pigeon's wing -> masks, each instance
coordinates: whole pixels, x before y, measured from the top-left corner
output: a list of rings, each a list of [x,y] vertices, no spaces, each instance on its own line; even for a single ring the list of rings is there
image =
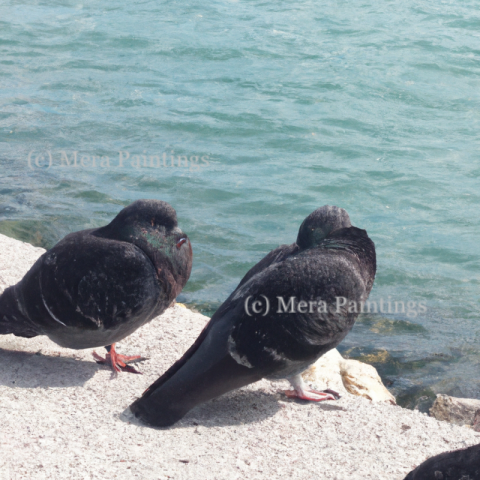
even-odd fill
[[[283,261],[287,258],[294,253],[299,250],[298,246],[295,243],[290,245],[281,245],[273,250],[248,271],[246,275],[242,279],[238,285],[236,290],[249,280],[254,276],[261,272],[265,270],[270,266],[274,264],[279,263]]]
[[[23,301],[30,317],[43,324],[46,331],[50,329],[70,327],[87,330],[102,330],[115,329],[122,323],[124,327],[130,322],[134,323],[139,317],[144,318],[156,307],[162,295],[158,283],[153,265],[138,247],[127,243],[90,236],[88,230],[69,235],[42,256],[37,265],[25,276],[20,285],[23,293]]]
[[[358,268],[358,262],[354,255],[336,250],[313,249],[298,254],[277,265],[272,266],[244,285],[241,298],[245,301],[242,314],[237,317],[231,335],[238,356],[256,367],[268,365],[275,370],[281,370],[293,363],[301,364],[311,362],[340,342],[350,330],[361,308],[361,302],[365,297],[366,285]]]

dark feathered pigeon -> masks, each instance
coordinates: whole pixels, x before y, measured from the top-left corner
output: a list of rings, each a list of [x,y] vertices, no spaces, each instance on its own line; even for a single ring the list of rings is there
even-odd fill
[[[404,480],[480,480],[480,445],[475,445],[468,448],[443,453],[430,458],[423,463],[407,475]]]
[[[154,426],[172,425],[198,404],[261,379],[288,379],[295,390],[286,392],[289,397],[317,401],[336,398],[331,393],[319,392],[309,389],[303,382],[300,374],[325,353],[339,344],[351,329],[372,287],[376,269],[375,247],[365,231],[352,226],[346,211],[338,207],[324,206],[311,213],[301,225],[296,243],[279,247],[271,252],[248,272],[235,290],[216,312],[191,348],[130,407],[137,417]]]
[[[0,334],[12,334],[24,337],[44,335],[63,347],[78,349],[107,346],[108,358],[115,373],[121,369],[136,372],[124,363],[140,357],[126,357],[116,353],[114,344],[166,310],[188,281],[192,264],[192,250],[188,238],[177,225],[176,212],[167,202],[152,200],[138,200],[122,210],[111,223],[103,227],[71,233],[40,257],[19,283],[6,289],[0,297]],[[104,361],[95,354],[98,361]]]

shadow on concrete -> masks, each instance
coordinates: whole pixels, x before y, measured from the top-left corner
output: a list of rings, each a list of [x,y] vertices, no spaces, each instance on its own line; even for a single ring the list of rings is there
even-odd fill
[[[0,364],[2,367],[0,371],[0,385],[17,388],[27,388],[44,387],[61,388],[78,386],[82,386],[98,372],[99,366],[95,363],[66,357],[56,356],[49,356],[43,354],[0,349]]]
[[[193,409],[182,419],[171,427],[159,428],[148,426],[136,418],[128,408],[124,410],[120,416],[120,420],[140,426],[161,430],[179,428],[189,428],[193,426],[212,427],[232,426],[246,424],[255,424],[274,415],[282,408],[283,404],[293,401],[300,404],[311,404],[312,402],[292,400],[288,400],[280,394],[271,394],[260,391],[250,390],[237,390],[198,406]],[[321,402],[315,406],[326,411],[344,411],[346,408]]]

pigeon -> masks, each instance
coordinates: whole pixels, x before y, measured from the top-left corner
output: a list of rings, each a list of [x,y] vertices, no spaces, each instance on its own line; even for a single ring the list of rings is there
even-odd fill
[[[480,445],[476,445],[455,451],[445,452],[428,459],[408,474],[404,480],[480,480]]]
[[[178,227],[175,210],[166,202],[155,200],[137,200],[126,207],[106,226],[71,233],[40,257],[19,283],[6,289],[0,297],[0,334],[12,334],[28,338],[44,334],[60,346],[75,349],[81,349],[105,346],[108,352],[105,358],[93,353],[99,363],[110,363],[114,376],[121,370],[140,373],[127,363],[138,360],[141,356],[126,356],[118,354],[115,349],[115,344],[155,317],[163,313],[183,289],[190,275],[192,264],[192,248],[187,235]]]
[[[182,357],[156,381],[129,407],[134,415],[149,426],[164,427],[173,425],[195,406],[228,392],[264,378],[271,380],[288,379],[294,388],[285,392],[288,397],[314,401],[338,399],[339,395],[332,391],[321,392],[309,388],[302,380],[301,373],[328,351],[337,346],[352,328],[372,288],[376,271],[375,245],[364,230],[352,226],[347,212],[342,208],[327,205],[315,210],[301,224],[296,242],[290,245],[283,245],[272,251],[248,272],[233,292],[215,313],[198,338]]]

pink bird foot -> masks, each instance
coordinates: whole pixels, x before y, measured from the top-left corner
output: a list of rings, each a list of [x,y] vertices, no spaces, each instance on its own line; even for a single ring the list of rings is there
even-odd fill
[[[339,398],[331,394],[311,389],[307,389],[300,392],[295,391],[297,390],[287,390],[283,391],[287,397],[318,402],[326,400],[336,400]]]
[[[115,344],[110,345],[112,346],[106,347],[108,352],[104,358],[99,355],[94,351],[93,356],[98,364],[110,364],[112,371],[112,378],[116,377],[118,372],[123,371],[131,373],[141,374],[143,373],[139,371],[134,368],[127,363],[143,358],[140,356],[127,356],[117,353],[115,349]]]
[[[300,374],[288,378],[289,382],[290,382],[294,389],[290,390],[282,391],[288,398],[295,398],[305,400],[318,402],[326,400],[337,400],[341,397],[340,394],[332,390],[328,389],[324,391],[319,391],[309,388],[305,383],[302,378]]]

